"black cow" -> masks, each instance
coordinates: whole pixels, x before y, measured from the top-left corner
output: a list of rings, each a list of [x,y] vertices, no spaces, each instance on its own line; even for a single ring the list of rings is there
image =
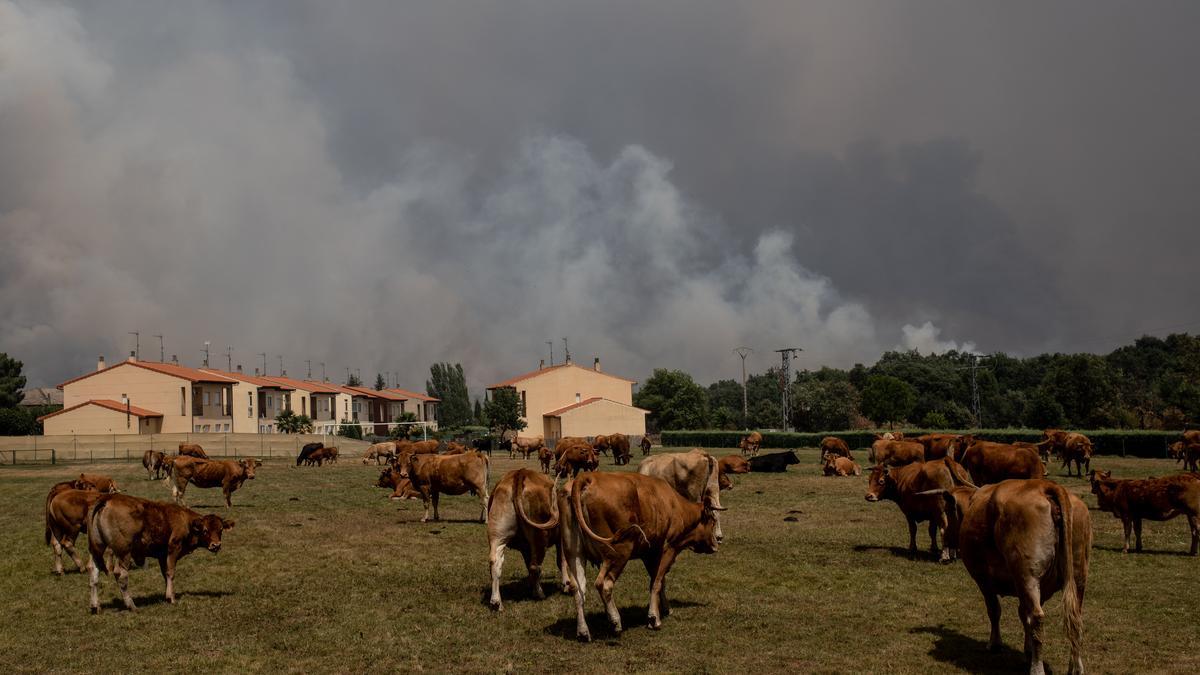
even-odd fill
[[[313,442],[303,446],[297,457],[296,466],[300,466],[312,453],[324,447],[322,442]]]
[[[750,467],[752,472],[785,472],[788,465],[799,464],[799,461],[793,450],[786,451],[767,454],[749,458]]]
[[[491,456],[493,451],[493,439],[490,437],[482,437],[473,440],[472,445],[476,451],[484,452],[489,456]]]
[[[494,449],[502,454],[507,453],[511,454],[513,446],[513,441],[510,439],[501,439],[496,441]]]

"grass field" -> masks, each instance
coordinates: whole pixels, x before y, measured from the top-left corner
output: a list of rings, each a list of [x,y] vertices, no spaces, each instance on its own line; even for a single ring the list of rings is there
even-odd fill
[[[683,554],[670,575],[673,612],[658,632],[644,628],[648,580],[641,565],[630,564],[615,590],[627,631],[612,636],[593,587],[588,590],[588,619],[596,642],[577,644],[571,598],[553,592],[543,601],[528,600],[520,554],[507,555],[503,613],[492,613],[484,602],[488,579],[486,533],[476,521],[477,501],[469,496],[442,498],[442,523],[421,524],[419,502],[389,502],[373,484],[379,471],[345,459],[340,466],[298,469],[275,460],[233,496],[236,528],[226,534],[222,553],[195,552],[180,562],[176,578],[177,606],[164,603],[162,581],[154,562],[129,577],[138,612],[120,610],[116,584],[104,577],[99,617],[87,614],[87,576],[71,572],[59,579],[51,574],[51,551],[43,542],[43,499],[50,484],[78,474],[82,465],[0,468],[0,580],[4,617],[0,638],[0,671],[21,671],[428,671],[887,672],[1020,671],[1022,637],[1013,599],[1004,600],[1004,650],[995,655],[985,650],[988,626],[981,597],[960,563],[942,567],[926,555],[909,559],[905,523],[895,504],[864,501],[865,478],[821,478],[814,450],[803,450],[789,473],[735,476],[736,489],[723,495],[725,542],[717,556]],[[1093,672],[1199,672],[1200,559],[1185,556],[1189,540],[1184,519],[1146,524],[1146,553],[1122,555],[1120,521],[1093,509],[1095,542],[1085,603],[1085,666]],[[166,500],[169,490],[132,463],[85,467],[112,474],[129,494]],[[1061,595],[1047,603],[1047,661],[1059,672],[1066,671]],[[1168,474],[1175,469],[1168,461],[1098,457],[1092,465],[1125,477]],[[224,513],[219,491],[189,489],[193,508]],[[1063,477],[1056,463],[1052,476],[1096,506],[1084,480]],[[491,481],[524,462],[496,458]],[[918,546],[928,546],[923,527]]]

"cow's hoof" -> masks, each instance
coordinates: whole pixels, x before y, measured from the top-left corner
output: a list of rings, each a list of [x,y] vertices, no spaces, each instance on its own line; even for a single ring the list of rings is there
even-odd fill
[[[581,642],[586,642],[591,643],[591,637],[589,632],[577,632],[577,639]]]
[[[498,601],[491,601],[489,604],[491,610],[498,612],[503,612],[503,607],[502,602]]]
[[[100,612],[100,607],[98,606],[94,606],[90,607],[90,613],[93,615],[98,615]]]
[[[648,622],[647,627],[652,630],[659,630],[661,627],[661,621],[655,617],[651,617]]]

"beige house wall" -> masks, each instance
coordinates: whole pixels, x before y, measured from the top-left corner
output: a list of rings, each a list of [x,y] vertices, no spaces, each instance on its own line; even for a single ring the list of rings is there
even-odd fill
[[[594,397],[598,397],[632,406],[632,382],[597,371],[572,365],[553,369],[513,384],[518,394],[525,401],[527,429],[533,430],[543,428],[538,419],[545,413]]]
[[[161,433],[161,418],[141,418],[97,405],[86,405],[80,408],[59,414],[46,419],[44,423],[44,435],[97,434],[118,434]]]
[[[558,418],[561,422],[559,436],[592,437],[603,434],[621,433],[630,436],[641,436],[645,434],[645,412],[637,408],[622,405],[606,400],[603,400],[565,412]]]
[[[184,433],[193,431],[193,385],[190,381],[144,368],[128,363],[123,363],[75,382],[63,384],[64,407],[68,408],[90,400],[99,399],[122,400],[122,396],[128,396],[131,405],[154,411],[163,414],[161,431],[167,433]],[[223,422],[229,422],[227,417],[216,415]],[[217,420],[208,420],[209,425],[214,424]],[[203,419],[197,419],[197,423],[204,423]],[[207,410],[219,410],[210,406]],[[213,388],[220,385],[205,385]]]

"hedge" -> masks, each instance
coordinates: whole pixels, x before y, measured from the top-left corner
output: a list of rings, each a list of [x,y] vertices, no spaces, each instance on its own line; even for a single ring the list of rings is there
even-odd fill
[[[1093,441],[1094,453],[1101,455],[1115,455],[1154,458],[1166,458],[1168,445],[1182,437],[1180,431],[1114,430],[1080,431]],[[852,448],[868,448],[880,431],[846,431],[819,433],[763,432],[762,448],[786,448],[817,447],[823,437],[832,436],[843,439]],[[665,431],[661,434],[663,446],[729,448],[736,447],[747,431],[698,430],[694,431]],[[1042,431],[1030,429],[992,429],[961,431],[932,431],[916,429],[904,429],[905,436],[915,436],[927,433],[971,433],[983,439],[1000,442],[1027,441],[1036,442],[1042,439]]]

